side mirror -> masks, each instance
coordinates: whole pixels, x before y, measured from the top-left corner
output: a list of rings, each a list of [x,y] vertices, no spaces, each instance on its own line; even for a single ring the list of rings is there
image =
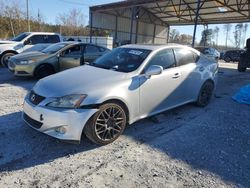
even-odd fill
[[[154,75],[158,75],[162,73],[163,69],[163,67],[161,66],[156,65],[152,65],[146,70],[145,74],[146,78],[149,78]]]

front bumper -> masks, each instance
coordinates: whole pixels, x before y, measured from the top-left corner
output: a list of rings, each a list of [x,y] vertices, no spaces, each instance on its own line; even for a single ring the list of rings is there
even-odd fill
[[[93,114],[97,112],[97,109],[57,109],[39,105],[36,106],[31,103],[27,97],[24,102],[23,113],[23,120],[31,127],[41,132],[53,137],[57,138],[61,140],[73,142],[72,141],[80,142],[83,129],[88,120]],[[63,126],[66,133],[61,133],[55,130]]]
[[[10,71],[14,73],[14,75],[19,76],[33,76],[34,71],[35,67],[35,66],[31,64],[23,65],[19,65],[17,64],[13,61],[9,60],[8,65],[8,67],[9,71]]]

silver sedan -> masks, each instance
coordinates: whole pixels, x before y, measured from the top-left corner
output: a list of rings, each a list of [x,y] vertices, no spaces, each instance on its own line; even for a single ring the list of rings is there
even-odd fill
[[[102,145],[110,143],[117,139],[123,132],[127,124],[131,124],[140,119],[151,116],[187,103],[195,103],[200,106],[205,106],[209,103],[216,85],[216,81],[218,69],[218,64],[214,61],[206,57],[196,50],[185,46],[177,45],[127,45],[115,49],[98,59],[93,63],[80,67],[75,68],[41,79],[34,87],[30,93],[26,96],[24,104],[23,117],[24,121],[33,128],[48,135],[62,140],[69,141],[80,142],[82,133],[85,133],[88,138],[94,142]]]

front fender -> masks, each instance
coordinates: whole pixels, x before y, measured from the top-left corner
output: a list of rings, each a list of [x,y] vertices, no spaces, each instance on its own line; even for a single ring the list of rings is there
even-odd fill
[[[110,100],[117,100],[121,102],[126,105],[127,108],[129,113],[129,123],[133,123],[137,118],[139,115],[139,86],[137,89],[131,90],[130,87],[131,83],[130,81],[126,81],[126,82],[118,84],[117,87],[107,87],[104,89],[93,92],[88,93],[88,97],[84,100],[83,105],[89,105],[93,106],[97,105],[98,106]]]

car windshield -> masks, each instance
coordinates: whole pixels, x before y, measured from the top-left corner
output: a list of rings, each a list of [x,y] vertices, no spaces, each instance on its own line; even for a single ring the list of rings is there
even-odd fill
[[[59,43],[51,45],[43,50],[42,49],[42,53],[48,54],[52,54],[57,52],[61,49],[70,44],[68,43]]]
[[[143,49],[127,48],[117,48],[99,58],[93,63],[90,65],[102,68],[109,69],[121,72],[131,72],[137,69],[147,57],[150,53],[152,51]]]
[[[21,41],[29,35],[31,34],[28,33],[23,33],[19,35],[18,36],[13,38],[14,39],[10,39],[13,41],[20,42]]]

